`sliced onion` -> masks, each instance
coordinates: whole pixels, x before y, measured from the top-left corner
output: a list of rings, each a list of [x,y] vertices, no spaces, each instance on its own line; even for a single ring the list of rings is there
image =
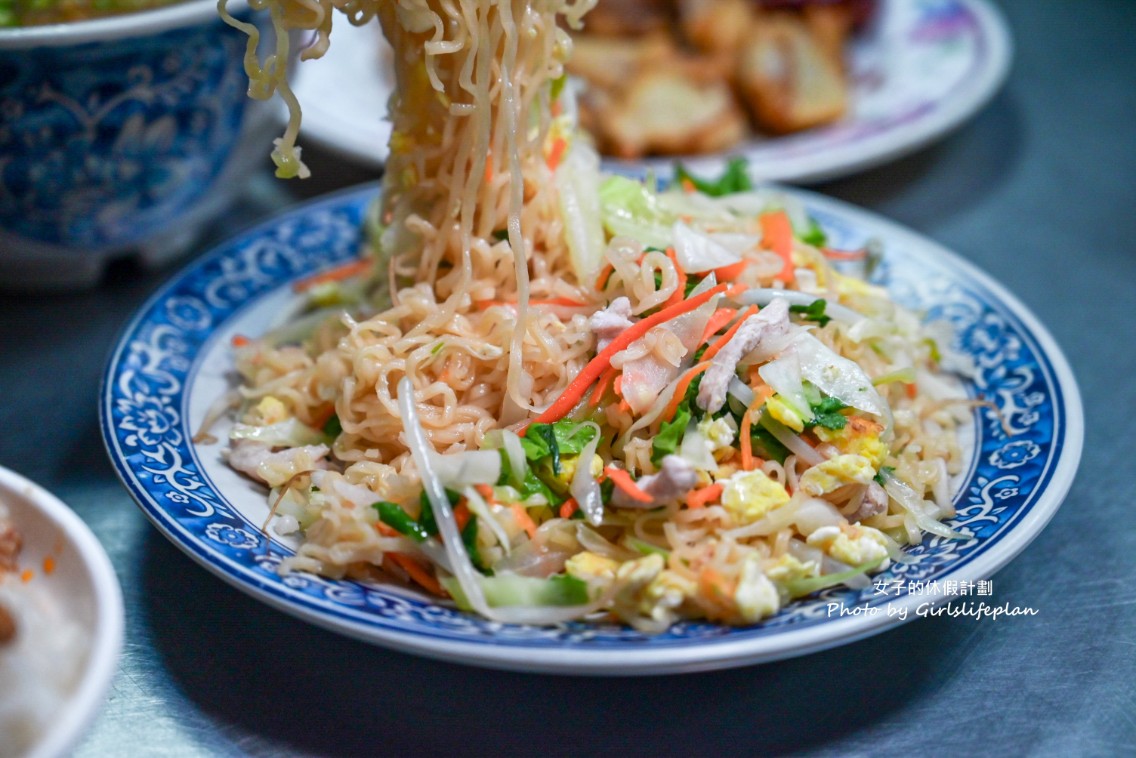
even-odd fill
[[[433,466],[436,475],[445,486],[456,491],[471,485],[481,484],[494,485],[499,480],[501,472],[501,457],[495,450],[478,450],[440,455],[431,451]]]
[[[884,480],[884,486],[889,496],[914,518],[917,525],[922,531],[931,533],[945,538],[967,540],[972,539],[972,536],[955,531],[933,518],[930,513],[931,509],[937,510],[935,505],[926,501],[909,485],[896,477],[890,472],[885,469],[880,472]]]
[[[467,486],[461,491],[467,499],[467,504],[471,513],[480,519],[480,524],[484,524],[493,534],[497,541],[508,555],[513,549],[508,535],[504,528],[491,512],[487,503],[473,486]]]
[[[596,434],[591,441],[586,444],[581,453],[570,486],[570,492],[590,523],[598,526],[603,521],[604,509],[601,490],[599,485],[591,474],[591,464],[600,440],[602,436],[597,425],[590,422],[586,426],[594,427]]]
[[[735,264],[741,260],[741,256],[705,234],[694,229],[682,222],[676,222],[672,228],[673,245],[676,257],[683,269],[689,273],[700,273]]]
[[[753,403],[755,399],[755,394],[751,388],[743,382],[735,375],[730,380],[727,391],[729,395],[737,399],[744,407],[749,408]]]
[[[806,536],[810,535],[818,529],[828,526],[840,526],[847,521],[832,504],[825,500],[818,498],[806,498],[798,508],[794,516],[794,522],[797,526],[799,531]]]
[[[563,571],[566,562],[572,555],[573,551],[546,544],[538,544],[530,541],[523,544],[509,555],[496,563],[493,568],[495,572],[510,572],[525,576],[544,578]]]
[[[785,402],[798,412],[804,421],[811,421],[814,416],[804,390],[801,362],[796,351],[791,350],[786,352],[780,357],[759,367],[759,375],[780,397]]]
[[[768,431],[784,446],[810,466],[820,464],[824,459],[819,453],[800,437],[779,422],[765,411],[759,417],[759,424]]]
[[[582,547],[587,551],[619,561],[625,561],[637,557],[635,553],[628,549],[612,543],[586,524],[580,523],[577,527],[577,538]]]
[[[689,422],[683,436],[681,444],[678,452],[680,457],[697,469],[704,471],[714,471],[718,468],[718,464],[714,458],[708,442],[704,436],[698,431],[697,422],[692,418]]]
[[[432,459],[434,454],[419,420],[412,382],[405,375],[398,384],[398,403],[408,446],[420,474],[424,490],[430,502],[442,538],[443,546],[452,566],[453,571],[471,607],[485,617],[501,621],[496,612],[488,606],[476,571],[462,541],[444,485],[435,472]]]

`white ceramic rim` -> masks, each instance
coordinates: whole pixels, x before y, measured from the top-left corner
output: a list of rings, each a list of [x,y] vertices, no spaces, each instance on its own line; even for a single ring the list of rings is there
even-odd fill
[[[60,47],[100,41],[110,41],[154,34],[172,29],[194,25],[220,19],[217,0],[187,0],[167,7],[67,23],[0,29],[0,50],[16,50],[43,47]],[[248,7],[248,0],[228,0],[229,12],[239,12]]]
[[[986,47],[982,64],[971,79],[963,82],[930,113],[902,127],[892,128],[845,143],[827,145],[820,139],[815,150],[767,158],[750,142],[744,141],[719,154],[657,157],[628,162],[605,157],[605,163],[611,170],[639,172],[646,168],[661,176],[669,176],[677,159],[698,173],[716,173],[734,156],[747,157],[763,182],[818,182],[851,175],[913,153],[954,131],[982,109],[1000,89],[1008,75],[1013,57],[1013,43],[1009,28],[1001,12],[987,0],[956,0],[972,14],[977,22],[979,42]],[[322,107],[318,99],[306,105],[300,143],[308,140],[362,165],[381,168],[388,156],[386,142],[376,145],[375,136],[389,134],[389,123],[360,131],[356,122],[345,122],[339,110]],[[303,102],[305,89],[320,87],[326,77],[307,71],[300,65],[294,72],[294,88]],[[351,29],[343,27],[341,44],[355,44]],[[374,119],[385,118],[385,103],[381,103]],[[810,141],[809,132],[795,136]],[[330,56],[340,49],[333,46]]]
[[[7,498],[23,500],[56,525],[76,551],[92,583],[88,590],[95,603],[95,622],[88,659],[78,686],[58,715],[52,727],[32,749],[26,758],[51,758],[68,754],[85,734],[104,705],[109,686],[117,670],[124,634],[124,609],[122,593],[114,568],[102,545],[82,519],[56,496],[16,472],[0,466],[0,494]]]

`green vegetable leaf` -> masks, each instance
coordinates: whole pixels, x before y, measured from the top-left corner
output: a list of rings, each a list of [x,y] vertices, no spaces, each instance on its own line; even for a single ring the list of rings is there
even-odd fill
[[[532,463],[553,455],[554,446],[558,456],[579,455],[583,449],[596,435],[596,429],[570,420],[563,420],[550,424],[532,424],[521,441],[527,459]]]
[[[380,520],[385,524],[418,542],[423,542],[431,536],[436,533],[436,524],[434,531],[430,532],[427,528],[412,519],[400,505],[386,501],[378,501],[372,505],[378,512]]]
[[[322,429],[323,433],[334,440],[342,433],[343,429],[339,417],[334,412],[324,425]]]
[[[806,320],[816,321],[822,328],[833,319],[825,314],[827,303],[826,299],[817,299],[807,306],[803,305],[789,305],[790,312],[799,314]]]
[[[817,222],[810,217],[808,220],[809,224],[809,228],[802,233],[798,233],[799,238],[804,242],[817,248],[824,247],[827,243],[827,236]]]
[[[544,578],[531,577],[508,573],[479,579],[486,601],[492,607],[538,607],[583,605],[590,601],[587,585],[584,581],[566,574],[559,574]],[[458,581],[452,577],[445,577],[440,581],[462,610],[470,610],[468,600]]]
[[[567,82],[567,74],[564,74],[556,79],[552,80],[550,88],[550,100],[554,101],[559,98]]]
[[[468,554],[473,565],[479,569],[484,570],[484,566],[477,543],[478,529],[477,516],[472,514],[461,532],[462,542]]]
[[[700,192],[709,196],[716,197],[752,190],[753,186],[748,173],[748,162],[743,158],[738,157],[730,160],[723,174],[717,180],[707,180],[696,177],[689,172],[682,163],[675,163],[675,177],[677,182],[688,181]]]
[[[893,474],[895,470],[895,467],[889,466],[883,466],[873,478],[873,480],[881,486],[885,486],[885,476]]]
[[[755,447],[755,451],[763,458],[775,460],[782,465],[789,454],[789,450],[766,429],[754,423],[751,427],[751,440]]]
[[[823,589],[841,584],[857,576],[862,575],[875,569],[884,561],[886,557],[866,562],[845,571],[812,577],[806,577],[792,580],[785,582],[784,586],[791,597],[800,597]]]
[[[847,418],[839,412],[848,406],[836,397],[824,397],[814,402],[810,397],[810,406],[815,417],[805,425],[807,429],[818,425],[831,430],[841,430],[847,425]],[[806,386],[806,390],[812,388],[811,384]],[[819,390],[814,391],[819,397]]]
[[[678,408],[673,419],[662,423],[659,432],[652,441],[651,461],[658,466],[666,455],[675,454],[691,418],[691,411],[685,405]]]
[[[507,229],[499,229],[492,232],[492,236],[497,242],[503,241],[507,241],[509,237],[509,233]]]
[[[419,502],[421,511],[418,522],[430,537],[438,534],[438,529],[432,506],[427,494],[424,489],[420,494]],[[461,494],[452,490],[446,489],[446,494],[451,506],[455,506],[461,499]]]

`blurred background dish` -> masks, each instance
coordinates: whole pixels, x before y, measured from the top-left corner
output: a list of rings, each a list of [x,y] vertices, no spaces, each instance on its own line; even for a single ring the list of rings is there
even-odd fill
[[[676,158],[702,173],[717,174],[729,156],[744,155],[761,180],[810,183],[848,175],[908,154],[943,136],[977,113],[1000,87],[1009,70],[1013,44],[1002,16],[985,0],[879,0],[876,4],[835,3],[845,9],[831,19],[814,14],[811,27],[795,2],[767,2],[780,9],[762,47],[755,40],[753,58],[787,48],[800,49],[803,58],[820,62],[819,103],[778,104],[777,97],[793,90],[748,76],[750,96],[733,100],[733,88],[718,57],[679,51],[666,29],[650,30],[655,15],[637,14],[629,27],[615,7],[642,4],[628,0],[601,0],[587,27],[627,37],[578,38],[574,63],[577,73],[607,72],[607,86],[616,86],[632,102],[605,102],[596,110],[594,95],[581,97],[582,114],[595,132],[601,147],[638,156],[622,164],[669,173]],[[300,144],[308,140],[373,169],[385,162],[390,132],[386,104],[394,82],[385,58],[390,53],[377,28],[336,24],[336,42],[325,57],[296,66],[295,91],[305,109]],[[671,131],[678,116],[691,117],[690,96],[713,114],[676,137]],[[817,41],[815,29],[837,26],[842,70],[833,61],[833,42]],[[689,21],[686,34],[706,34],[708,46],[719,33]],[[652,1],[663,17],[674,12],[672,2]],[[765,91],[765,100],[743,108],[742,99],[754,101]],[[645,119],[659,127],[645,136]],[[670,145],[673,155],[650,155]],[[766,134],[758,133],[754,120],[765,125]],[[723,10],[736,3],[726,2],[712,6]],[[643,108],[649,119],[634,117]]]
[[[124,615],[122,594],[111,561],[87,525],[58,498],[18,474],[0,466],[0,755],[24,755],[42,758],[66,755],[80,739],[101,709],[117,666],[123,639]]]
[[[76,288],[95,284],[109,259],[132,253],[154,265],[182,254],[197,237],[204,224],[231,201],[254,162],[262,159],[274,125],[271,108],[249,101],[242,64],[246,37],[220,22],[214,0],[190,0],[157,9],[127,13],[139,0],[112,0],[87,7],[33,1],[0,7],[0,286],[7,288]],[[124,14],[60,23],[60,19],[83,16],[92,7]],[[55,18],[42,9],[46,7],[61,8]],[[244,2],[233,5],[246,13]],[[15,26],[27,20],[38,25]]]

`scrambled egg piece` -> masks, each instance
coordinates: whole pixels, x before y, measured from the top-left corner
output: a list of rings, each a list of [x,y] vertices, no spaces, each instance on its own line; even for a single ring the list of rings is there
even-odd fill
[[[761,470],[739,471],[724,482],[721,503],[740,525],[749,524],[759,519],[770,511],[787,503],[790,497],[784,486],[772,479]]]
[[[812,430],[821,441],[833,444],[843,453],[863,456],[868,459],[872,466],[878,470],[883,464],[889,453],[888,445],[880,438],[884,427],[875,421],[859,416],[851,416],[842,430],[832,430],[819,426]]]
[[[555,488],[563,492],[567,492],[575,475],[579,462],[580,456],[562,456],[560,460],[560,474],[553,473],[550,460],[547,463],[547,473]],[[603,459],[598,455],[594,455],[591,463],[590,472],[593,478],[599,477],[603,471]]]
[[[881,568],[888,566],[887,538],[878,530],[864,525],[842,525],[840,526],[826,526],[816,530],[807,539],[807,544],[822,550],[834,559],[852,566],[882,560]]]
[[[255,411],[264,425],[270,425],[281,422],[289,418],[290,414],[287,408],[283,402],[273,396],[269,395],[264,397],[255,407]]]
[[[869,459],[860,455],[842,454],[820,463],[808,469],[800,478],[800,488],[806,493],[813,496],[821,496],[848,484],[869,484],[877,472]]]
[[[775,394],[765,402],[765,409],[780,423],[798,433],[804,431],[805,417],[778,394]]]
[[[780,606],[780,599],[776,588],[761,568],[761,558],[755,554],[747,556],[743,563],[741,574],[734,596],[734,600],[738,613],[742,620],[748,623],[754,623],[777,612]]]
[[[679,617],[677,610],[691,597],[697,593],[697,583],[672,571],[664,569],[644,589],[639,609],[642,614],[667,625],[673,624]]]
[[[707,440],[709,448],[712,453],[731,446],[736,438],[736,430],[732,424],[729,416],[722,418],[714,419],[709,415],[697,424],[697,431]]]
[[[569,557],[565,565],[565,569],[568,574],[589,583],[609,582],[615,578],[620,565],[616,560],[587,551]]]
[[[809,561],[803,562],[789,554],[785,554],[766,566],[765,573],[770,579],[783,583],[800,579],[814,577],[819,574],[819,567],[816,561]]]

